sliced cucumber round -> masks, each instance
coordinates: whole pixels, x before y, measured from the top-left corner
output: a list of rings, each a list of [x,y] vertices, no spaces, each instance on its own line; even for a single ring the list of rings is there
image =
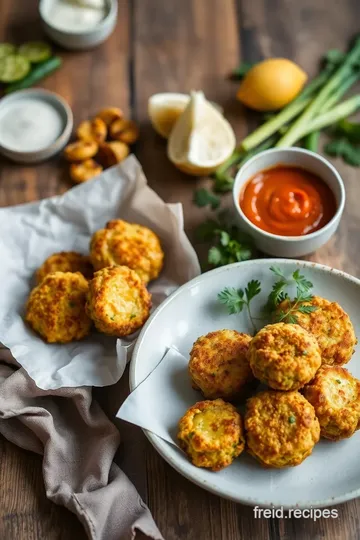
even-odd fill
[[[52,52],[51,46],[44,42],[29,42],[19,46],[18,53],[22,56],[26,58],[32,63],[37,63],[42,62],[46,60],[51,56]]]
[[[0,58],[2,58],[10,55],[14,55],[16,52],[16,48],[13,44],[9,43],[0,43]]]
[[[18,55],[11,55],[0,58],[0,82],[6,83],[10,83],[18,81],[24,78],[30,71],[31,65],[28,59],[22,56]]]

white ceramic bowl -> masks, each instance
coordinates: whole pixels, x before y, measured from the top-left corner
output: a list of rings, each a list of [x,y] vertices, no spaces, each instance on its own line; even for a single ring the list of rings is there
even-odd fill
[[[42,89],[26,89],[6,96],[0,100],[0,115],[5,112],[7,107],[17,101],[21,102],[21,100],[31,98],[41,101],[45,101],[55,109],[61,117],[63,126],[62,132],[54,142],[43,148],[35,151],[27,152],[16,150],[12,148],[8,148],[4,145],[0,145],[0,153],[15,162],[27,164],[37,163],[48,159],[62,150],[69,140],[73,129],[73,116],[71,108],[65,100],[60,96],[52,92]]]
[[[79,29],[78,31],[64,30],[57,28],[53,23],[51,19],[51,9],[56,0],[40,0],[39,10],[45,32],[54,42],[67,49],[72,50],[84,50],[93,48],[104,42],[112,33],[117,23],[118,5],[118,0],[105,0],[107,13],[103,20],[93,28],[84,30]]]
[[[300,148],[288,148],[278,149],[274,148],[260,153],[245,163],[236,176],[233,191],[233,199],[240,227],[252,236],[258,248],[265,253],[279,257],[294,258],[306,255],[315,251],[327,242],[336,231],[343,213],[345,202],[345,190],[343,182],[339,174],[329,161],[317,154]],[[269,233],[257,227],[247,218],[240,207],[239,198],[244,186],[254,175],[263,170],[279,164],[297,166],[305,169],[319,176],[331,189],[335,196],[337,207],[337,211],[331,220],[322,228],[310,234],[301,236],[282,236]]]
[[[157,308],[143,328],[135,346],[130,368],[130,387],[132,392],[150,374],[162,359],[169,346],[173,345],[187,358],[194,342],[198,337],[212,331],[225,328],[233,329],[243,332],[251,332],[252,328],[245,310],[237,315],[228,315],[226,308],[218,302],[217,294],[226,287],[244,288],[251,279],[261,280],[262,292],[253,300],[252,311],[253,317],[258,317],[276,278],[268,269],[273,265],[279,266],[287,277],[298,268],[313,284],[313,293],[338,302],[349,315],[358,337],[360,333],[360,280],[328,267],[308,262],[279,259],[262,259],[233,264],[208,272],[192,280],[178,289]],[[299,466],[280,469],[264,469],[248,454],[244,453],[229,467],[216,473],[193,466],[181,450],[149,431],[144,431],[151,443],[167,462],[185,477],[207,490],[235,501],[249,505],[295,507],[307,508],[333,505],[360,496],[360,462],[358,454],[360,435],[359,430],[349,439],[334,443],[323,439],[316,445],[312,454]],[[176,424],[189,406],[202,399],[199,392],[190,403],[186,386],[190,384],[186,361],[181,371],[176,367],[168,371],[168,378],[163,380],[163,405],[172,415],[171,425],[176,433]],[[346,367],[355,377],[360,378],[359,345]],[[151,387],[144,402],[145,415],[153,416]],[[157,385],[153,390],[159,396],[159,389]]]

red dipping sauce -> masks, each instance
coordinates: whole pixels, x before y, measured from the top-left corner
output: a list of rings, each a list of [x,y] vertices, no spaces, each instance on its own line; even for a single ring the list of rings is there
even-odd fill
[[[322,228],[333,218],[337,210],[337,206],[334,194],[325,182],[318,176],[302,168],[283,165],[279,165],[259,172],[247,182],[240,195],[240,207],[247,218],[255,225],[261,229],[270,233],[283,236],[300,236],[309,234]]]

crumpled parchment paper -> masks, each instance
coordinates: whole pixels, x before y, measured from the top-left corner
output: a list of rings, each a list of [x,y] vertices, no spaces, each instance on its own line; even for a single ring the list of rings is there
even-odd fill
[[[120,165],[107,170],[96,178],[61,195],[33,203],[0,209],[0,281],[2,285],[0,304],[0,342],[10,349],[13,356],[23,367],[39,388],[46,390],[64,387],[93,386],[107,386],[117,382],[125,369],[129,349],[133,346],[136,335],[120,341],[93,331],[85,340],[68,344],[47,344],[26,326],[23,319],[27,298],[34,284],[34,272],[48,256],[55,252],[72,250],[88,254],[90,238],[95,231],[103,227],[110,219],[119,218],[147,226],[159,235],[165,254],[165,266],[159,279],[150,284],[149,290],[153,295],[153,310],[178,287],[199,274],[200,268],[196,254],[184,232],[182,204],[166,204],[148,185],[140,164],[133,155]]]

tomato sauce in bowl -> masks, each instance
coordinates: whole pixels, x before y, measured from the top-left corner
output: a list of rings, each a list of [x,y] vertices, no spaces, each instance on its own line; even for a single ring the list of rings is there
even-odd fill
[[[334,194],[330,187],[318,176],[307,170],[297,166],[277,165],[268,169],[263,170],[254,175],[245,185],[241,192],[239,202],[241,209],[247,218],[257,227],[267,232],[282,236],[301,236],[309,234],[322,228],[333,218],[337,210],[337,206]]]

